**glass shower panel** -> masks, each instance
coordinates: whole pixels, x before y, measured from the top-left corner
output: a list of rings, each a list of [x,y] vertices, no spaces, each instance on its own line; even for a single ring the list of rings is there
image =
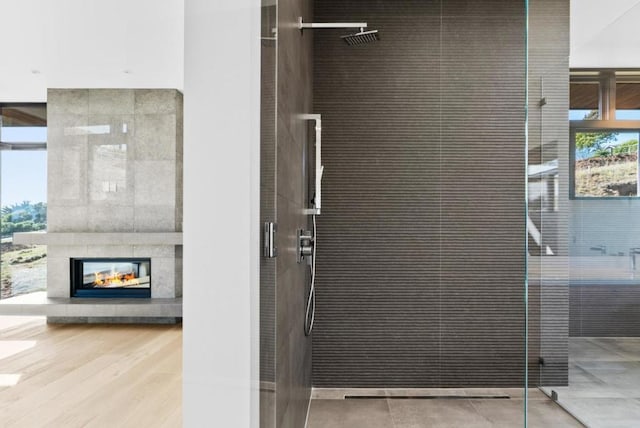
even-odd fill
[[[261,175],[260,216],[263,229],[263,250],[260,266],[260,428],[275,428],[276,424],[275,356],[276,324],[276,287],[275,237],[275,230],[271,227],[276,221],[276,70],[277,59],[276,54],[277,0],[262,0],[261,33],[261,127],[260,131],[261,145]]]
[[[539,394],[538,387],[552,397],[551,387],[566,385],[568,380],[569,246],[567,228],[569,217],[569,91],[569,1],[546,2],[539,0],[529,0],[528,55],[527,176],[527,257],[528,275],[528,353],[527,357],[529,398]],[[573,105],[572,113],[581,119],[594,119],[590,114],[592,107],[597,106],[598,85],[584,85],[571,87],[572,92],[581,94],[580,102]],[[538,425],[536,407],[542,402],[531,399],[528,404],[527,420],[531,427]],[[564,413],[559,407],[553,406],[556,413]],[[563,414],[568,424],[572,418]]]
[[[606,99],[617,104],[609,109],[617,113],[606,121],[601,119],[603,91],[598,92],[598,74],[588,70],[568,70],[569,2],[547,2],[529,0],[531,11],[529,18],[528,117],[528,200],[527,217],[529,308],[529,387],[537,387],[585,425],[602,427],[635,426],[640,418],[640,410],[635,399],[640,392],[640,310],[640,277],[637,257],[640,253],[640,200],[638,194],[638,141],[640,121],[633,121],[635,89],[632,85],[618,85],[619,94],[607,94]],[[535,402],[531,400],[529,418],[533,419]],[[611,83],[606,91],[616,91]]]

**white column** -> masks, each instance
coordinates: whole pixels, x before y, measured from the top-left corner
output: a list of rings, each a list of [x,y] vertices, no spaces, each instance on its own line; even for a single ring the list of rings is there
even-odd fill
[[[260,0],[185,0],[184,177],[184,300],[183,323],[184,330],[183,403],[185,427],[258,427],[259,315],[259,259],[260,231],[259,218]]]

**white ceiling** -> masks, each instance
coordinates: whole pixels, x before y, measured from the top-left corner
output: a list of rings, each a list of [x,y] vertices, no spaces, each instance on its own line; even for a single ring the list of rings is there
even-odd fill
[[[148,88],[152,87],[183,88],[184,28],[184,0],[0,0],[0,101],[46,101],[46,87],[58,88],[133,87]]]
[[[570,67],[577,67],[640,68],[640,33],[639,29],[640,19],[640,0],[571,0],[571,36]]]
[[[46,101],[46,87],[161,87],[182,89],[184,77],[184,0],[0,0],[0,101]],[[627,67],[640,68],[640,0],[571,0],[571,49],[570,66],[575,67]]]

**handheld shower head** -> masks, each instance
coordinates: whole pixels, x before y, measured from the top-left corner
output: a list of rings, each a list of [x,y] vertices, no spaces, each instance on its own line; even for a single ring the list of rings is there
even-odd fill
[[[359,33],[345,35],[340,37],[349,45],[359,45],[377,41],[379,40],[378,30],[364,31],[364,28],[361,28]]]

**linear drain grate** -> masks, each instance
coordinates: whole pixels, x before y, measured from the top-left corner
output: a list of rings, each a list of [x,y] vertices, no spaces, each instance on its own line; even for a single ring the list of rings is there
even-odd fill
[[[507,395],[493,395],[489,396],[485,395],[473,395],[469,396],[453,395],[400,395],[388,396],[366,395],[345,395],[343,399],[511,399],[511,397]]]

